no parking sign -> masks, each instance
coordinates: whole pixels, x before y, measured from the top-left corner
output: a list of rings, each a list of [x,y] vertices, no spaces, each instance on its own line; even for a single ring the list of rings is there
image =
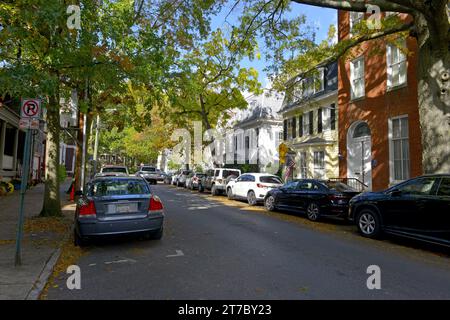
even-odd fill
[[[41,107],[41,103],[40,99],[22,99],[21,114],[21,118],[39,118],[40,114]]]

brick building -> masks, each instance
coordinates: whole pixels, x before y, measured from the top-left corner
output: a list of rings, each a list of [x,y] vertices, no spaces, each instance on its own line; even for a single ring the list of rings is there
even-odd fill
[[[339,62],[338,101],[339,109],[339,170],[340,177],[356,178],[362,181],[375,191],[383,189],[393,184],[421,174],[422,151],[418,108],[416,71],[418,60],[416,38],[408,37],[405,42],[408,52],[393,44],[380,39],[366,42],[353,49],[351,57],[342,57]],[[367,16],[362,13],[338,11],[338,36],[340,41],[351,37],[351,28]],[[408,19],[408,15],[401,15],[401,19]]]

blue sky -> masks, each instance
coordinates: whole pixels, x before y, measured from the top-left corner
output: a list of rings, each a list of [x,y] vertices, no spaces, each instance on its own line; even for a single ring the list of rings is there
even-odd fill
[[[292,12],[289,13],[289,16],[294,15],[299,15],[303,14],[307,17],[308,23],[315,25],[317,28],[317,42],[319,42],[326,38],[329,27],[332,24],[337,24],[337,10],[322,8],[294,3],[292,3]],[[265,64],[264,57],[260,60],[248,61],[243,61],[242,66],[245,67],[252,67],[258,70],[259,74],[259,80],[265,87],[267,83],[267,77],[263,70]],[[231,0],[228,5],[223,8],[220,14],[213,18],[212,23],[212,27],[213,29],[226,27],[225,17],[229,13],[232,4]],[[227,19],[228,22],[233,24],[237,21],[238,12],[230,15]],[[259,45],[263,45],[262,41]]]

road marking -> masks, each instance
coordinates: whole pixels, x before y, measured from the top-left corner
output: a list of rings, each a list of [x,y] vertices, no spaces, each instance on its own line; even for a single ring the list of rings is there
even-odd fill
[[[174,255],[168,255],[165,257],[169,258],[174,257],[184,256],[184,253],[180,250],[176,250],[176,254]]]
[[[112,264],[129,263],[136,263],[136,260],[130,259],[121,259],[123,260],[119,260],[104,262],[104,264],[110,265],[108,264]]]

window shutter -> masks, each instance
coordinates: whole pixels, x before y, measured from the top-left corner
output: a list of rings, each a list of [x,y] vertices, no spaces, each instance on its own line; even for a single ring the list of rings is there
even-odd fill
[[[302,137],[303,135],[303,117],[301,114],[299,117],[299,137]]]
[[[309,134],[312,135],[313,133],[313,111],[310,111],[309,114]]]
[[[336,128],[336,109],[335,104],[333,104],[331,105],[330,114],[330,118],[331,118],[330,122],[331,126],[331,130],[335,130]]]
[[[292,120],[292,136],[295,140],[296,136],[296,117],[293,117]]]
[[[317,120],[318,119],[317,123],[318,133],[321,133],[323,129],[322,116],[322,108],[320,108],[316,111],[318,112],[318,116]]]
[[[283,140],[286,141],[287,139],[287,120],[284,120],[283,135]]]

